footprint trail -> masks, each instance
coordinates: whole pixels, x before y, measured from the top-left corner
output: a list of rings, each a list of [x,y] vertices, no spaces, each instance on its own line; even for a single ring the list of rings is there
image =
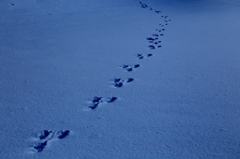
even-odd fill
[[[157,10],[150,6],[140,1],[139,2],[141,8],[150,10],[154,13],[159,15],[162,20],[162,22],[157,24],[155,29],[153,29],[153,33],[145,38],[147,42],[147,47],[151,53],[147,53],[143,49],[143,53],[139,53],[135,54],[135,57],[140,61],[146,58],[153,57],[153,55],[152,51],[155,50],[162,48],[163,38],[165,35],[166,28],[171,20],[167,15],[163,15],[163,11]],[[50,143],[54,141],[58,142],[61,140],[66,138],[71,135],[71,131],[69,130],[60,130],[56,131],[50,130],[43,130],[36,134],[36,135],[33,140],[30,147],[30,152],[34,153],[38,153],[42,152],[48,147]],[[95,96],[92,100],[88,101],[89,105],[85,107],[89,110],[95,110],[99,108],[99,107],[103,105],[107,105],[113,103],[118,100],[118,97],[114,96],[106,97],[99,96]],[[132,78],[125,78],[127,79],[119,78],[114,78],[111,82],[114,88],[121,88],[126,85],[127,85],[135,81],[135,79],[131,77]],[[126,72],[132,72],[136,70],[141,68],[141,63],[133,64],[124,64],[119,67]],[[57,146],[57,142],[56,144],[52,144]]]
[[[56,131],[48,130],[44,130],[36,134],[36,136],[34,138],[34,142],[30,148],[29,148],[31,153],[39,153],[43,151],[48,146],[50,142],[61,140],[65,138],[70,135],[70,130],[64,130]]]

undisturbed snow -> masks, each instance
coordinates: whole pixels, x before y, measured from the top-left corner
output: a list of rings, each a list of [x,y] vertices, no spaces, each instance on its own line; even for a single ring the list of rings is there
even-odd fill
[[[135,0],[79,0],[60,1],[40,0],[1,0],[0,5],[0,151],[0,159],[25,159],[32,158],[41,159],[62,158],[101,159],[112,158],[125,159],[129,158],[170,159],[240,159],[240,44],[240,2],[236,0],[202,0],[198,1],[176,0],[147,0],[140,3]],[[159,37],[157,46],[163,46],[152,50],[147,46],[152,45],[147,39],[157,33]],[[118,88],[114,86],[114,78],[120,78],[124,80],[122,87]],[[92,110],[88,107],[95,104],[96,109]],[[145,58],[139,59],[137,54],[142,54]],[[110,97],[117,97],[116,101],[110,101]],[[125,82],[129,78],[133,78],[133,82]],[[126,71],[128,67],[132,67],[133,71]],[[103,97],[98,100],[93,97]],[[156,11],[163,11],[159,15]]]

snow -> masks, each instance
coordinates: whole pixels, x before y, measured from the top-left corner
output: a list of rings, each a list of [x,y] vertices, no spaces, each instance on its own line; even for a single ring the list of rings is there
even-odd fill
[[[145,0],[141,5],[138,1],[116,0],[101,0],[61,1],[35,0],[10,1],[4,0],[0,2],[0,128],[0,159],[20,159],[73,158],[94,159],[117,158],[121,159],[132,158],[180,159],[193,158],[204,159],[208,158],[227,159],[240,159],[240,97],[240,47],[239,43],[240,31],[240,1],[214,0],[189,1],[165,0],[159,1]],[[149,43],[148,37],[156,38],[151,34],[158,34],[160,43],[156,44]],[[119,78],[124,81],[122,87],[118,88],[114,86],[114,78]],[[134,70],[128,71],[122,67],[127,64]],[[144,58],[140,60],[136,54],[142,54]],[[154,45],[156,49],[150,49],[148,45]],[[130,78],[134,78],[133,82],[126,82]],[[117,97],[116,101],[111,101],[111,97]],[[88,108],[95,104],[96,109]],[[158,15],[155,11],[163,11]],[[93,97],[102,97],[97,100]],[[139,64],[137,68],[132,67]]]

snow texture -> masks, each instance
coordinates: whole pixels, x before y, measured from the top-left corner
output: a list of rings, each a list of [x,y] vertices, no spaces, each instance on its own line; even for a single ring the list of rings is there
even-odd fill
[[[0,135],[0,159],[26,159],[30,158],[39,159],[105,159],[109,158],[130,159],[240,159],[240,44],[240,0],[147,0],[143,1],[115,0],[60,0],[56,1],[44,0],[1,0],[0,5]]]

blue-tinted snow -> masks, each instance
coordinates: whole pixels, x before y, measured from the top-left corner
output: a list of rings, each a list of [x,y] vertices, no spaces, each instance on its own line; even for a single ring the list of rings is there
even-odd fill
[[[148,4],[148,8],[142,8],[138,1],[80,0],[61,1],[35,0],[10,1],[4,0],[0,2],[0,137],[0,158],[19,159],[34,158],[38,159],[55,158],[84,158],[98,159],[115,158],[124,159],[128,158],[171,159],[201,158],[236,159],[240,158],[240,110],[239,106],[240,82],[240,47],[239,43],[240,31],[240,6],[239,1],[235,0],[230,1],[224,0],[179,1],[175,0],[163,1],[146,0],[141,3]],[[161,38],[162,47],[152,50],[148,48],[149,43],[146,39],[160,29],[160,23],[164,25],[164,34]],[[135,65],[140,63],[140,67],[129,72],[122,69],[123,65]],[[117,77],[123,79],[123,86],[119,88],[114,87],[114,81]],[[163,15],[172,20],[165,27]],[[89,107],[94,105],[98,106],[93,111]],[[159,16],[155,11],[163,11]],[[144,58],[139,60],[138,53]],[[133,82],[125,82],[132,78]]]

